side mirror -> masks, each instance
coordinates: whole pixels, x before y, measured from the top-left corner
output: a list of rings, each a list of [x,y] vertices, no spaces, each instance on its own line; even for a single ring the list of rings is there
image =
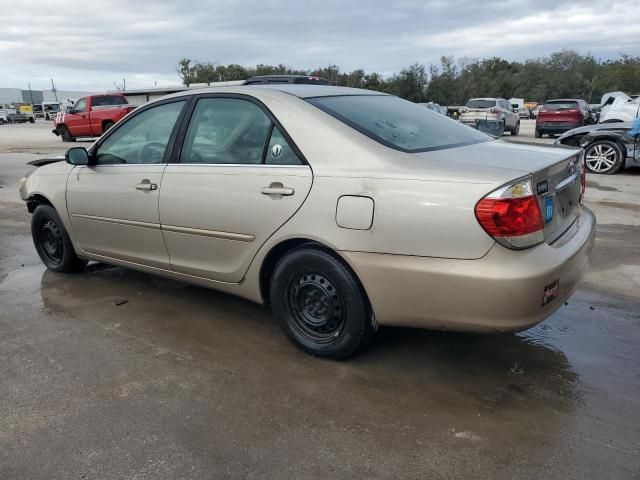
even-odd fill
[[[65,155],[66,162],[72,165],[89,165],[90,161],[89,155],[87,151],[84,147],[73,147],[68,150]]]

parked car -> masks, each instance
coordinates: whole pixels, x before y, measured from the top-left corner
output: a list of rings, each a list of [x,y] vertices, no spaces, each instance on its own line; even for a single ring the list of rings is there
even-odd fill
[[[0,104],[0,110],[3,114],[3,118],[6,118],[7,123],[24,123],[29,122],[33,123],[35,120],[32,113],[26,112],[23,113],[20,109],[22,104],[17,105],[13,104]]]
[[[593,123],[589,106],[584,100],[578,99],[556,99],[545,102],[539,111],[536,121],[535,134],[535,138],[540,138],[545,134],[553,135],[562,133],[578,127]]]
[[[129,104],[124,94],[103,94],[84,97],[76,101],[73,106],[67,108],[66,113],[58,112],[55,118],[53,133],[61,137],[64,142],[72,142],[79,137],[91,137],[100,136],[136,107]]]
[[[584,148],[584,159],[587,170],[592,173],[599,174],[615,174],[627,167],[640,166],[640,141],[637,135],[629,133],[632,128],[632,122],[621,122],[617,123],[607,123],[587,126],[574,129],[563,134],[555,141],[555,145],[561,145]]]
[[[522,107],[517,109],[517,114],[520,119],[533,119],[533,115],[531,110],[530,109],[525,107]]]
[[[3,123],[8,123],[8,118],[6,113],[4,110],[0,109],[0,125],[5,124]]]
[[[469,100],[466,105],[461,111],[460,120],[463,124],[476,128],[478,121],[502,122],[505,131],[509,131],[514,136],[519,133],[520,121],[517,114],[507,100],[500,98],[475,98]]]
[[[243,85],[253,85],[276,84],[299,84],[322,85],[329,85],[328,80],[315,76],[293,75],[264,75],[262,76],[255,76],[250,78],[243,83]]]
[[[275,85],[251,88],[241,86],[193,90],[167,96],[144,105],[120,121],[88,149],[78,147],[68,150],[65,161],[41,166],[20,181],[20,193],[30,213],[35,247],[47,268],[60,273],[81,270],[88,259],[179,279],[270,305],[283,330],[301,349],[328,358],[345,358],[363,347],[380,324],[465,331],[500,332],[524,330],[546,319],[572,294],[587,268],[594,239],[595,217],[582,203],[585,182],[578,150],[508,144],[413,103],[374,91],[337,87],[300,85]]]
[[[439,104],[432,102],[427,102],[423,103],[419,103],[419,105],[421,105],[426,108],[440,114],[447,115],[448,112],[447,107],[440,106]]]
[[[631,122],[640,116],[640,97],[634,99],[631,97],[624,94],[613,97],[608,97],[611,101],[602,107],[599,118],[599,123],[627,122]],[[617,94],[622,92],[613,92]]]

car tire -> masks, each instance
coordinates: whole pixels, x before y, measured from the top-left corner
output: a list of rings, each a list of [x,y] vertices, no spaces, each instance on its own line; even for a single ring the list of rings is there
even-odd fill
[[[624,166],[624,157],[622,148],[615,142],[608,140],[601,140],[592,143],[585,148],[585,153],[584,158],[586,169],[590,172],[596,174],[614,174],[619,172]]]
[[[110,121],[105,121],[103,125],[103,134],[107,132],[110,128],[112,128],[114,124],[114,122]]]
[[[34,124],[35,122],[35,118],[29,118],[29,123],[30,123]]]
[[[277,264],[271,279],[270,298],[273,311],[278,322],[289,338],[298,346],[307,352],[320,357],[334,359],[344,359],[358,352],[369,342],[376,330],[375,321],[365,294],[354,274],[339,260],[331,254],[317,247],[304,245],[295,249],[282,258]]]
[[[38,254],[45,265],[49,269],[56,272],[69,273],[82,270],[86,265],[86,260],[80,259],[77,255],[65,227],[59,216],[54,208],[48,205],[39,205],[33,213],[31,221],[31,228],[33,241]]]
[[[70,133],[68,129],[65,125],[62,125],[58,127],[58,131],[61,137],[63,142],[75,142],[76,140]]]
[[[511,131],[511,136],[517,136],[519,133],[520,126],[520,122],[519,120],[516,124],[516,125]]]
[[[543,132],[540,130],[536,128],[535,131],[535,138],[542,138]]]

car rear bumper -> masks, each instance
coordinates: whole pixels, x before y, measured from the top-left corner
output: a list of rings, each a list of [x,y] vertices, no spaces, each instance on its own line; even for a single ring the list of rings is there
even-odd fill
[[[535,125],[537,130],[546,132],[551,133],[562,133],[582,126],[582,123],[566,122],[539,122]]]
[[[497,244],[483,258],[476,260],[445,259],[356,252],[340,252],[360,277],[371,303],[379,324],[459,331],[502,332],[524,330],[542,321],[558,309],[574,291],[587,270],[595,236],[595,215],[583,206],[579,217],[564,235],[551,245],[545,243],[524,251],[509,250]],[[544,294],[557,280],[559,284],[555,298],[543,305]]]

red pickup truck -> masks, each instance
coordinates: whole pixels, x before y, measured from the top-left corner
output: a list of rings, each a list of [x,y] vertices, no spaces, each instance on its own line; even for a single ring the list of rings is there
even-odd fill
[[[53,133],[61,137],[64,142],[73,142],[78,137],[93,137],[100,136],[135,107],[129,104],[124,94],[104,94],[90,96],[79,99],[72,107],[68,107],[67,111],[58,113],[55,118]]]

